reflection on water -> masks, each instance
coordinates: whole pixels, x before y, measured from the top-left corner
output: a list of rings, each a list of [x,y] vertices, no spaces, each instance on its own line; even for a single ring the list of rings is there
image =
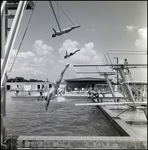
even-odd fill
[[[11,92],[7,92],[6,111],[6,127],[8,128],[5,130],[13,135],[42,135],[47,136],[45,135],[54,136],[90,136],[117,136],[117,134],[111,126],[107,119],[105,117],[101,112],[96,106],[75,106],[75,103],[87,102],[89,101],[85,99],[75,98],[70,99],[70,98],[59,97],[51,101],[49,107],[48,111],[44,111],[45,101],[39,101],[36,99],[29,100],[23,99],[11,99],[11,95],[15,94]]]

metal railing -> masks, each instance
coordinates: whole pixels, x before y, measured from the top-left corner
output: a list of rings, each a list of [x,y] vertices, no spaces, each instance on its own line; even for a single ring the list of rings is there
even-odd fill
[[[15,16],[12,22],[12,23],[8,36],[6,34],[6,24],[5,20],[7,19],[6,16],[7,15],[6,13],[9,8],[8,9],[7,4],[10,2],[4,1],[3,0],[1,7],[1,146],[2,146],[5,139],[5,126],[4,121],[6,114],[6,82],[7,80],[6,71],[8,64],[11,52],[17,35],[18,31],[22,18],[23,15],[28,3],[30,2],[26,1],[18,1],[18,6],[17,4]],[[33,8],[33,2],[31,2],[31,6],[29,7]]]

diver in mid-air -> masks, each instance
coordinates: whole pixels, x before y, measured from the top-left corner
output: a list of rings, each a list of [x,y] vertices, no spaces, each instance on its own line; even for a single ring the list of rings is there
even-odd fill
[[[59,86],[59,84],[60,84],[65,72],[69,66],[71,64],[67,64],[66,66],[65,64],[65,67],[61,72],[59,77],[56,81],[52,83],[52,88],[51,88],[49,92],[48,90],[47,96],[45,98],[46,101],[45,106],[45,110],[48,110],[48,107],[51,99],[52,99],[56,92]]]
[[[67,33],[76,28],[80,27],[80,25],[78,25],[70,28],[64,29],[61,31],[56,31],[53,27],[52,29],[54,30],[54,34],[52,34],[53,39],[54,37],[62,35]]]
[[[66,58],[71,56],[75,54],[77,52],[81,50],[79,49],[75,51],[74,52],[69,54],[68,56],[67,52],[66,50],[66,55],[64,56],[65,60]]]

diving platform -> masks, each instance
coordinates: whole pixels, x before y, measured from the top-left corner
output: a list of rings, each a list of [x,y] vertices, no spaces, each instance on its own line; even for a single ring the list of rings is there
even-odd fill
[[[108,66],[121,67],[128,67],[131,68],[129,67],[134,68],[132,67],[137,68],[141,67],[139,68],[143,67],[147,67],[147,64],[101,64],[97,65],[72,65],[75,67],[103,67]]]

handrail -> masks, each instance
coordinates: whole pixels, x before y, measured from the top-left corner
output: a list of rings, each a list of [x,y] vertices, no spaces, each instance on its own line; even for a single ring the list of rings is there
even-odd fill
[[[21,20],[21,19],[23,12],[23,11],[25,7],[24,7],[27,2],[28,1],[20,1],[18,6],[14,20],[12,24],[11,31],[10,29],[9,35],[6,42],[5,49],[5,54],[6,52],[5,58],[2,65],[1,70],[1,86],[2,86],[4,79],[4,74],[5,74],[9,59],[10,55],[11,49],[13,46],[17,33]]]
[[[124,55],[122,54],[133,55],[146,55],[146,51],[143,51],[131,49],[128,50],[124,49],[119,50],[121,49],[117,50],[115,50],[111,49],[110,51],[109,49],[105,55],[104,54],[107,64],[113,64],[110,57],[110,54],[117,54]]]
[[[5,30],[5,9],[6,1],[4,1],[1,7],[1,29],[2,27],[1,34],[1,62],[4,57],[5,53],[5,33],[6,35]]]
[[[3,1],[1,7],[1,17],[3,13],[3,12],[5,8],[5,6],[7,2],[8,1]]]

